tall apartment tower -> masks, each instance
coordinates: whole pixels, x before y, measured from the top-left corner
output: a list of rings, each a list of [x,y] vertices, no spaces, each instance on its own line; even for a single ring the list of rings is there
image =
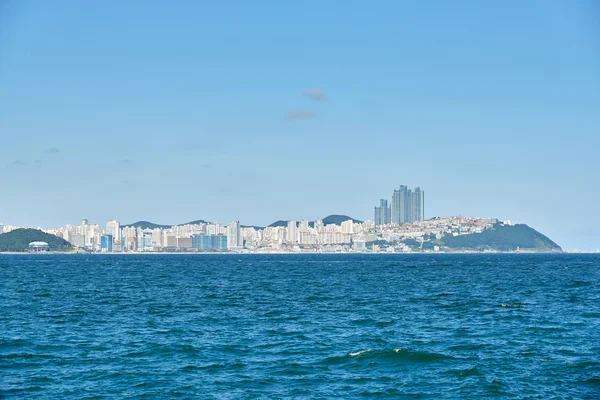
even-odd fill
[[[419,188],[421,187],[415,187],[414,191],[408,189],[406,185],[400,185],[399,189],[394,190],[392,198],[391,209],[391,223],[397,225],[405,223],[410,223],[423,220],[424,218],[424,191]]]
[[[410,206],[411,194],[410,196],[411,191],[408,189],[406,185],[400,185],[399,189],[394,190],[392,198],[391,211],[391,223],[396,224],[402,224],[410,221],[410,212],[411,208]]]
[[[286,241],[289,243],[298,243],[298,237],[297,222],[293,220],[288,221],[286,236]]]
[[[106,233],[112,235],[113,240],[116,241],[121,241],[121,233],[120,226],[119,222],[115,220],[112,220],[107,222],[106,227]]]
[[[388,205],[388,201],[384,199],[380,199],[380,205],[375,207],[374,212],[375,213],[374,217],[374,221],[376,226],[390,224],[391,222],[391,211]]]
[[[243,247],[241,235],[241,230],[240,226],[239,221],[232,221],[227,228],[227,249],[235,249]]]
[[[414,191],[411,194],[411,222],[421,221],[424,220],[424,191],[421,190],[420,187],[415,187]]]

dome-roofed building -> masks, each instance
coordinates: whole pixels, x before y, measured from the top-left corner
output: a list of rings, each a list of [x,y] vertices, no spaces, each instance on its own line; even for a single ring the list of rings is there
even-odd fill
[[[49,244],[45,242],[37,241],[29,243],[29,251],[32,252],[45,252],[49,251]]]

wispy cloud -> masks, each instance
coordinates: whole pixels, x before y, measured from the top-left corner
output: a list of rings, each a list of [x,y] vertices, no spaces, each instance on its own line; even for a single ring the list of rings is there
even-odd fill
[[[56,154],[60,153],[60,150],[58,148],[54,147],[53,147],[47,150],[48,155],[49,154]]]
[[[122,159],[118,161],[119,163],[119,164],[123,165],[127,165],[132,163],[132,160],[128,159]]]
[[[24,161],[20,160],[16,160],[11,164],[14,165],[19,166],[26,165],[26,163]]]
[[[317,88],[308,88],[303,91],[303,95],[310,98],[315,101],[322,101],[327,99],[327,97],[322,90],[323,89]]]
[[[313,112],[309,111],[292,111],[287,114],[286,118],[289,119],[307,119],[315,117],[317,115]]]

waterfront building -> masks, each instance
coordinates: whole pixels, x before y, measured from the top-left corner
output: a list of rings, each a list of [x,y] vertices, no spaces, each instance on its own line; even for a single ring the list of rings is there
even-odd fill
[[[224,235],[196,235],[191,238],[192,242],[192,247],[200,251],[216,251],[214,250],[222,251],[228,249],[228,237]]]
[[[154,247],[152,239],[152,231],[146,231],[140,230],[137,235],[137,251],[142,252],[150,252],[154,251]]]
[[[298,231],[299,232],[309,232],[309,221],[305,220],[300,221]]]
[[[121,234],[120,225],[118,221],[114,220],[107,221],[105,233],[112,235],[113,239],[113,241],[117,241],[120,242],[121,240]]]
[[[172,248],[177,247],[177,237],[173,235],[169,235],[165,233],[163,237],[162,244],[163,247],[167,247]]]
[[[188,237],[177,237],[176,240],[176,247],[179,249],[187,249],[192,248],[192,238]]]
[[[298,243],[297,222],[293,220],[290,220],[289,222],[288,220],[286,240],[289,243]]]
[[[29,251],[32,252],[45,252],[49,251],[49,244],[45,242],[37,241],[29,243]]]
[[[100,237],[100,248],[102,252],[112,252],[113,250],[113,241],[114,239],[112,234],[105,234]]]
[[[324,231],[324,224],[322,219],[317,219],[314,223],[314,229],[319,233]]]
[[[163,230],[160,228],[154,228],[152,231],[152,245],[155,246],[162,246],[162,240]]]
[[[239,221],[232,221],[227,228],[227,245],[229,249],[235,249],[242,248],[243,246]]]
[[[352,220],[346,220],[348,221],[343,221],[340,226],[342,234],[343,233],[347,233],[351,234],[354,233],[354,224]]]

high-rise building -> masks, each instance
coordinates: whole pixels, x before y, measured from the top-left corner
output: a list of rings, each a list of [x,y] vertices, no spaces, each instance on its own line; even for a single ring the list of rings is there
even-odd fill
[[[341,232],[344,233],[350,234],[354,233],[354,224],[352,219],[344,221],[341,224]]]
[[[410,221],[410,190],[404,185],[400,185],[399,189],[394,190],[392,198],[391,211],[391,223],[396,224],[402,224]]]
[[[241,236],[241,231],[239,221],[232,221],[227,228],[227,247],[230,249],[234,249],[243,247]]]
[[[390,210],[390,222],[397,225],[405,223],[410,223],[420,221],[424,219],[424,191],[419,188],[421,187],[415,187],[414,191],[408,189],[406,185],[400,185],[399,189],[394,190]],[[383,199],[381,202],[380,206],[376,208],[375,223],[383,220],[383,213],[382,209],[383,205]]]
[[[110,234],[105,234],[107,235],[102,235],[100,239],[100,247],[102,252],[112,252],[113,248],[113,236]]]
[[[155,249],[154,248],[152,241],[152,232],[143,232],[142,238],[142,242],[143,244],[142,248],[144,252],[151,252]],[[138,247],[138,251],[140,250]]]
[[[317,219],[314,223],[314,227],[316,231],[320,233],[324,231],[324,227],[323,220],[321,219]]]
[[[297,225],[296,221],[290,220],[292,221],[288,221],[287,232],[287,234],[286,239],[288,243],[298,243],[298,240]]]
[[[301,232],[308,232],[309,230],[309,221],[305,220],[302,220],[299,225],[298,231]]]
[[[420,187],[415,187],[415,188],[411,195],[411,222],[421,221],[424,220],[424,191],[421,190]]]
[[[380,199],[380,205],[375,207],[375,212],[374,221],[376,226],[390,224],[391,220],[391,210],[388,205],[388,201],[384,199]]]
[[[114,220],[111,220],[107,222],[106,227],[106,233],[112,235],[114,241],[116,242],[120,242],[121,240],[121,234],[120,225],[118,221]]]
[[[227,243],[227,236],[223,235],[196,235],[192,237],[192,247],[197,249],[200,251],[221,250],[225,250],[228,248]]]

